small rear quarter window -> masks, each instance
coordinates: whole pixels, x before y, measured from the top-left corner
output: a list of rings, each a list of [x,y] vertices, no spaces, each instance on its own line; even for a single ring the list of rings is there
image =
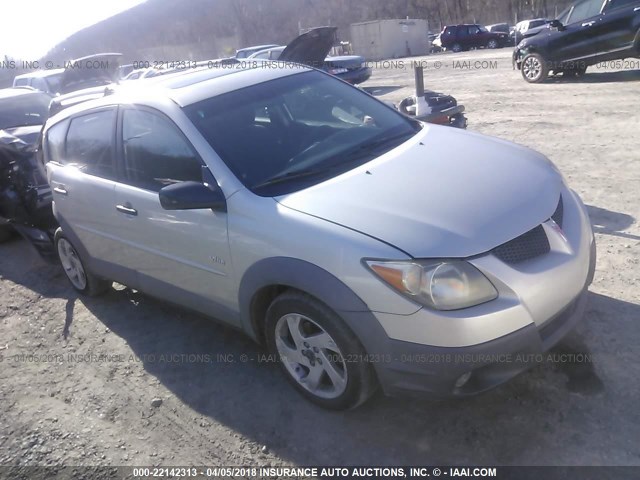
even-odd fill
[[[60,163],[64,163],[64,149],[66,136],[69,124],[68,120],[59,123],[51,127],[47,132],[46,145],[46,153],[45,160],[46,162],[50,161]]]

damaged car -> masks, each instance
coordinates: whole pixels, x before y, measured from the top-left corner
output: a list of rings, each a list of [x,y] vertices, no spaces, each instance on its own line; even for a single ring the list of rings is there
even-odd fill
[[[50,107],[49,115],[52,116],[64,109],[82,102],[104,96],[105,90],[119,81],[120,73],[120,64],[122,53],[100,53],[76,59],[68,62],[60,80],[59,90],[60,95],[52,100]]]
[[[33,245],[44,258],[51,259],[56,258],[53,252],[53,234],[57,225],[52,213],[51,203],[52,197],[42,166],[37,157],[37,144],[42,127],[47,118],[49,104],[51,97],[43,93],[20,88],[0,90],[0,240],[6,240],[17,231]]]
[[[299,36],[286,46],[270,47],[257,52],[248,57],[248,60],[267,60],[285,62],[292,62],[310,66],[321,69],[347,82],[355,85],[363,83],[371,77],[372,71],[362,56],[352,55],[328,56],[333,46],[338,44],[336,33],[337,27],[319,27]]]

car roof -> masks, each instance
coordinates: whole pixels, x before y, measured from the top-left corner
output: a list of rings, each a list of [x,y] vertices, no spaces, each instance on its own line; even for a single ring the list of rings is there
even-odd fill
[[[60,74],[64,72],[64,67],[59,69],[45,70],[39,70],[15,76],[16,79],[26,78],[30,78],[47,77]]]
[[[40,91],[34,89],[18,87],[19,88],[12,88],[0,89],[0,99],[9,98],[25,95],[34,94],[43,95],[47,95]]]
[[[276,44],[267,44],[265,45],[261,45],[249,47],[247,47],[237,50],[237,52],[241,52],[255,50],[259,49],[261,50],[279,46]]]
[[[171,100],[179,106],[184,107],[212,97],[280,78],[311,70],[310,68],[302,65],[281,65],[274,62],[260,62],[260,65],[248,66],[233,65],[222,67],[191,69],[161,76],[138,80],[121,85],[115,85],[112,89],[108,86],[109,94],[98,99],[88,101],[64,110],[55,116],[55,121],[92,108],[109,105],[134,102],[143,104],[153,102],[163,97]]]

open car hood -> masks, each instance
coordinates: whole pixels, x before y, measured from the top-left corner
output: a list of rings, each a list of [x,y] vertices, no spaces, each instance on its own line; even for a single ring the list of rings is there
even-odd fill
[[[60,87],[60,93],[64,95],[71,92],[88,88],[108,85],[118,80],[119,76],[119,69],[122,53],[102,53],[79,58],[68,62],[62,77]]]
[[[320,27],[309,31],[290,42],[280,56],[278,61],[294,62],[315,67],[319,67],[323,65],[326,57],[336,42],[336,35],[337,27]]]

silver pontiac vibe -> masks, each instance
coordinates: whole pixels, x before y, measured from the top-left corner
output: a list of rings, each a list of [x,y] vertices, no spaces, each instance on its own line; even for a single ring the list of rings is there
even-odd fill
[[[270,348],[293,386],[310,400],[329,409],[353,408],[367,399],[379,385],[386,394],[415,393],[439,397],[472,395],[498,385],[534,364],[536,355],[556,344],[581,318],[595,263],[595,243],[586,209],[551,162],[536,152],[507,142],[451,128],[422,124],[406,117],[371,96],[323,72],[302,66],[262,65],[258,68],[201,69],[125,84],[109,96],[71,107],[48,120],[44,132],[44,152],[57,221],[56,248],[73,287],[84,294],[100,294],[115,281],[231,324]]]

